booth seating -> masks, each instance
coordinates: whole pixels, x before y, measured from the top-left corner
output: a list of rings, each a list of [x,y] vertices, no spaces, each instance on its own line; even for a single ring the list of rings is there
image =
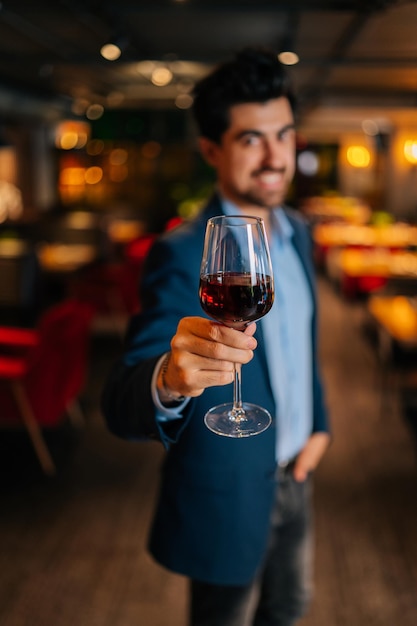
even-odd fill
[[[34,329],[0,326],[0,425],[4,427],[22,427],[26,428],[43,471],[47,474],[55,474],[55,465],[43,435],[43,429],[56,427],[68,416],[71,406],[75,403],[86,381],[88,366],[90,330],[93,310],[89,305],[75,300],[66,300],[47,309],[41,316],[38,323]]]

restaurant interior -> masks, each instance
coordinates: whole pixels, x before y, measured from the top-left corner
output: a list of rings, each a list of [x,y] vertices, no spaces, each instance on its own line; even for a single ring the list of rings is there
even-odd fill
[[[140,309],[139,282],[145,258],[156,236],[195,216],[213,188],[213,174],[199,155],[191,112],[193,84],[216,64],[246,45],[266,45],[276,49],[293,79],[298,96],[296,173],[287,201],[308,219],[313,237],[320,312],[320,354],[334,440],[315,477],[316,543],[315,594],[312,606],[300,626],[415,626],[417,622],[417,43],[417,3],[404,0],[233,1],[203,0],[104,1],[86,0],[6,0],[0,3],[0,451],[1,474],[0,625],[5,626],[182,626],[186,623],[187,581],[159,567],[147,554],[146,543],[164,451],[158,442],[126,442],[107,432],[100,410],[100,392],[111,365],[120,354],[128,318]]]

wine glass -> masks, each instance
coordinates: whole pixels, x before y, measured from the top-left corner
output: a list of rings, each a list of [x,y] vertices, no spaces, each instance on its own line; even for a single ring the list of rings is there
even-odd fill
[[[200,273],[199,297],[202,308],[211,317],[225,325],[242,332],[250,323],[266,315],[272,306],[274,298],[273,276],[270,256],[264,223],[260,217],[242,216],[217,216],[208,220],[206,230]],[[241,364],[235,364],[233,402],[213,407],[207,413],[204,418],[206,426],[216,434],[231,437],[246,437],[263,432],[271,423],[271,416],[267,410],[254,404],[242,402],[241,393]]]

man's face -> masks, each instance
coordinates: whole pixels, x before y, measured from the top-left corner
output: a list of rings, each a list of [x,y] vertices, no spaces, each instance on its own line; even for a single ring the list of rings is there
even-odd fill
[[[202,151],[208,161],[217,170],[217,177],[222,193],[241,208],[271,208],[281,204],[284,200],[295,171],[295,135],[294,120],[290,104],[286,98],[282,97],[263,103],[251,103],[235,105],[230,110],[230,126],[222,136],[220,145],[205,139],[201,142]]]

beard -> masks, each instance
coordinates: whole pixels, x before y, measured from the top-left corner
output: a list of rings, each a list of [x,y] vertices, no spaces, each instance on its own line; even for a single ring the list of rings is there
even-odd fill
[[[275,170],[272,168],[266,167],[258,170],[253,173],[254,183],[253,187],[249,187],[246,191],[243,191],[239,194],[244,202],[261,208],[270,209],[281,205],[284,201],[288,192],[290,181],[288,178],[288,173],[285,169]],[[264,188],[256,183],[257,177],[269,172],[272,173],[276,172],[283,176],[283,183],[279,189],[272,189]]]
[[[261,190],[255,189],[239,194],[243,203],[256,206],[260,208],[271,209],[280,206],[284,202],[288,189],[288,184],[284,191],[266,190]]]
[[[224,177],[220,182],[220,188],[225,195],[239,206],[248,209],[251,207],[269,210],[282,205],[286,198],[292,179],[292,171],[285,169],[274,169],[269,167],[265,167],[252,172],[252,183],[250,178],[245,184],[237,180],[232,176]],[[257,178],[264,173],[276,173],[282,176],[281,184],[275,187],[262,185],[262,181]]]

